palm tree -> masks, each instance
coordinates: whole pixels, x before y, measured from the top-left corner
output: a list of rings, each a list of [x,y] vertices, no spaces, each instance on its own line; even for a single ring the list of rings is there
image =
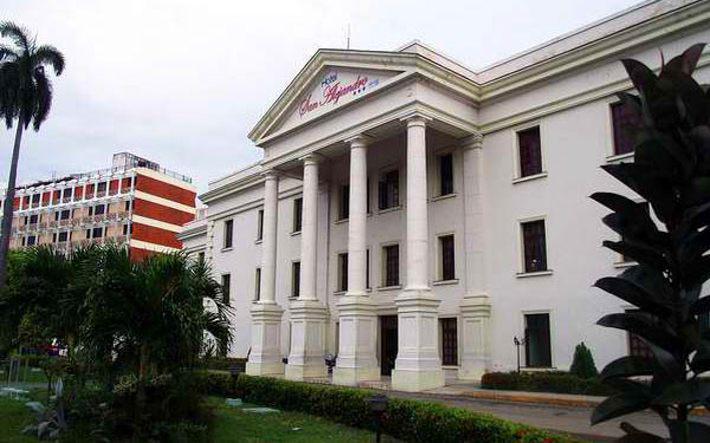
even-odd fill
[[[12,45],[0,44],[0,119],[4,119],[8,130],[12,127],[14,121],[17,120],[17,124],[6,194],[4,200],[2,226],[0,233],[0,288],[5,282],[7,257],[12,223],[13,207],[20,147],[23,132],[31,123],[36,132],[47,118],[52,104],[52,85],[45,72],[45,66],[51,66],[58,77],[63,72],[65,63],[63,54],[51,45],[37,45],[35,38],[30,36],[29,31],[13,22],[0,22],[0,36],[8,38],[12,41]]]

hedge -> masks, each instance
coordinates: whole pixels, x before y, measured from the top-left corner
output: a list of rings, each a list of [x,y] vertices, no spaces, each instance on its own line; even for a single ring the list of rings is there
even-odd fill
[[[382,423],[382,433],[407,441],[460,442],[464,441],[491,442],[552,443],[574,441],[567,437],[554,434],[527,426],[513,423],[492,416],[424,401],[390,398]],[[212,395],[240,397],[247,402],[301,412],[322,417],[348,426],[374,430],[375,426],[369,400],[376,393],[370,390],[302,383],[270,378],[240,375],[235,384],[227,373],[203,372],[204,390]]]
[[[583,378],[564,372],[558,371],[554,372],[512,372],[506,373],[496,372],[484,374],[481,380],[481,387],[485,389],[510,390],[521,391],[544,392],[585,395],[608,396],[613,394],[613,390],[596,378]]]

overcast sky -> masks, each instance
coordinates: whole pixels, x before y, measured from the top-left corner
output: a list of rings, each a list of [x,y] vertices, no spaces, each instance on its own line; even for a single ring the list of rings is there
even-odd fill
[[[207,182],[258,160],[261,154],[246,135],[318,47],[344,48],[347,25],[351,25],[351,47],[357,49],[392,50],[416,38],[473,68],[479,68],[635,4],[636,0],[528,0],[394,1],[384,0],[334,1],[291,0],[287,1],[199,1],[1,0],[0,19],[16,21],[38,34],[38,42],[56,45],[66,56],[66,72],[54,81],[55,98],[52,113],[38,133],[28,132],[23,140],[19,172],[19,184],[66,173],[109,167],[112,153],[127,150],[149,158],[169,168],[191,176],[201,192],[207,189]],[[0,188],[6,184],[14,132],[0,128]]]

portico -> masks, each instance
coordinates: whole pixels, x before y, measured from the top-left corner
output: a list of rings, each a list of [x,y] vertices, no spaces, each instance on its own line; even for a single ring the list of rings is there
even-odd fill
[[[346,386],[379,379],[381,370],[377,316],[396,313],[398,326],[398,351],[392,376],[393,389],[415,392],[444,385],[439,342],[439,307],[442,301],[432,283],[437,280],[429,217],[432,184],[430,161],[436,157],[433,152],[445,145],[457,153],[469,151],[472,139],[481,140],[475,125],[475,112],[463,103],[468,93],[462,87],[463,73],[438,77],[417,67],[419,48],[413,47],[411,53],[402,52],[398,64],[386,63],[378,53],[355,54],[362,62],[341,64],[340,51],[321,51],[313,58],[250,135],[264,150],[263,170],[265,175],[261,277],[262,298],[251,310],[252,346],[247,373],[279,375],[295,380],[326,377],[327,373],[324,358],[330,336],[338,356],[332,382]],[[402,189],[404,197],[400,203],[399,177],[393,183],[398,204],[391,208],[378,207],[377,217],[397,217],[404,221],[395,252],[390,250],[390,260],[402,253],[404,281],[395,285],[381,283],[374,292],[369,283],[369,261],[374,248],[368,228],[372,216],[370,175],[375,171],[367,160],[386,153],[388,143],[402,144],[404,152]],[[280,175],[301,181],[302,193],[298,293],[284,307],[275,303],[271,293],[277,266],[277,218],[273,205]],[[318,263],[328,260],[327,233],[318,227],[323,213],[330,213],[329,205],[319,205],[319,192],[337,193],[330,169],[343,160],[349,166],[339,199],[348,203],[347,219],[337,221],[347,232],[347,249],[339,254],[342,292],[332,297],[328,285],[320,290]],[[485,324],[478,322],[473,330],[464,323],[463,334],[474,334],[468,342],[475,342],[476,352],[464,352],[459,376],[480,376],[480,364],[486,361]],[[478,192],[479,199],[470,202],[472,219],[466,235],[476,236],[476,216],[480,216],[480,170],[466,177],[466,187]],[[462,292],[461,303],[485,318],[478,304],[487,305],[483,281],[474,283],[465,303]],[[278,366],[283,354],[277,327],[282,310],[288,315],[287,365]],[[472,263],[457,280],[467,281],[481,263]],[[476,241],[468,241],[474,249],[483,250]],[[380,184],[377,198],[384,192]],[[333,324],[338,331],[331,335]],[[387,214],[398,209],[400,214]]]

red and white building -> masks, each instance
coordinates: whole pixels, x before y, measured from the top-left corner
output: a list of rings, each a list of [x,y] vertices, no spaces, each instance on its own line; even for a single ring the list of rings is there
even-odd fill
[[[114,154],[111,168],[68,175],[64,177],[34,183],[17,188],[14,203],[12,235],[10,245],[12,249],[48,244],[67,250],[86,244],[114,242],[127,246],[133,258],[139,260],[152,253],[178,251],[183,246],[176,236],[182,229],[183,224],[194,219],[196,190],[189,177],[161,168],[159,164],[126,152]]]

